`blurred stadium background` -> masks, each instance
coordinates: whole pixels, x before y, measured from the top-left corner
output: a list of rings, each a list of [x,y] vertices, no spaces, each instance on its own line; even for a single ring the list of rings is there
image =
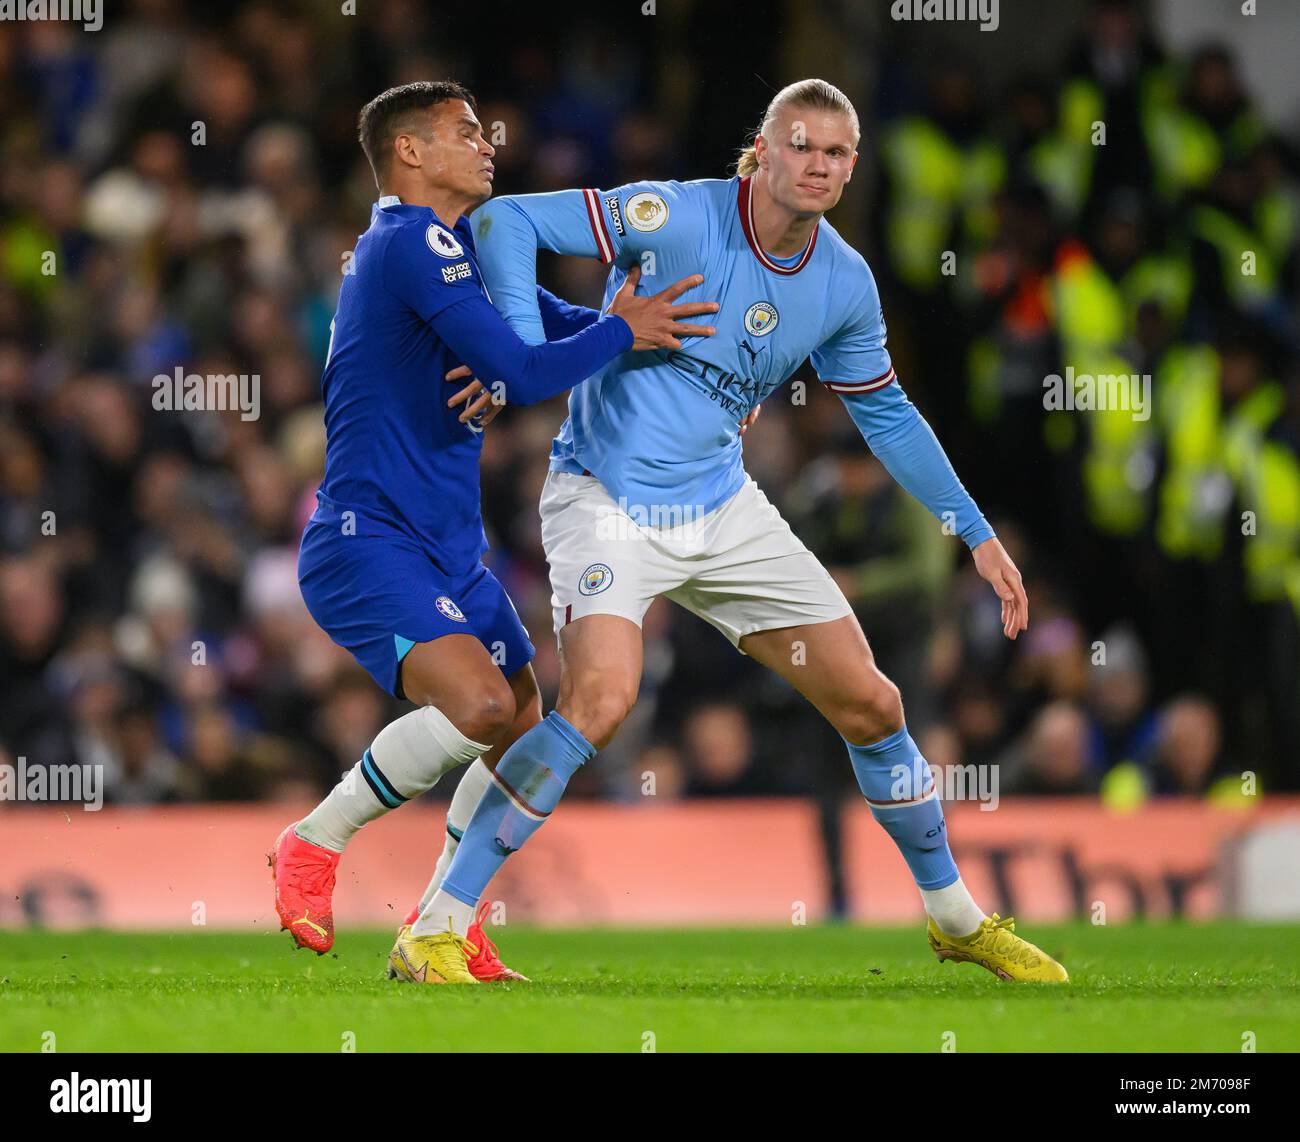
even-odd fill
[[[0,24],[0,761],[103,766],[104,812],[0,801],[0,923],[191,924],[191,902],[207,901],[207,922],[239,927],[273,915],[260,853],[294,812],[326,791],[398,709],[309,619],[295,580],[296,545],[322,471],[320,374],[342,268],[376,193],[354,133],[360,104],[390,84],[450,75],[475,90],[484,124],[503,124],[498,194],[665,178],[724,177],[772,93],[789,80],[819,74],[847,90],[864,122],[858,174],[831,221],[868,257],[880,284],[898,373],[1025,575],[1033,625],[1015,645],[1000,637],[996,600],[963,553],[872,459],[840,405],[806,372],[807,404],[778,392],[744,442],[748,469],[844,587],[933,767],[996,766],[998,806],[952,805],[954,848],[984,906],[1063,918],[1108,901],[1120,915],[1300,914],[1296,899],[1261,898],[1261,873],[1300,848],[1300,372],[1296,368],[1300,7],[1199,1],[1000,3],[999,27],[893,21],[889,2],[706,2],[518,4],[298,3],[132,0],[107,7],[100,32],[52,21]],[[837,736],[797,696],[663,600],[649,612],[642,702],[614,744],[575,778],[565,808],[496,889],[521,916],[546,921],[789,921],[792,912],[886,920],[921,914],[905,870],[864,811]],[[535,506],[564,402],[505,413],[486,436],[482,491],[494,566],[533,632],[548,706],[558,677]],[[418,804],[370,828],[348,852],[339,919],[381,922],[419,895],[394,854],[437,852],[451,777]],[[152,377],[184,371],[261,376],[261,416],[154,410]],[[1043,380],[1066,371],[1151,375],[1151,416],[1045,410]],[[542,279],[570,300],[596,303],[604,276],[598,263],[551,260]],[[180,836],[191,867],[159,870],[154,854]]]

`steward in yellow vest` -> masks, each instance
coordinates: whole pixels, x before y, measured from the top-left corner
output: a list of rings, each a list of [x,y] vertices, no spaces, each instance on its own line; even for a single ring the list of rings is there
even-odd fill
[[[1166,468],[1160,489],[1156,536],[1162,549],[1169,558],[1214,562],[1222,552],[1225,526],[1229,526],[1228,511],[1237,490],[1249,488],[1247,495],[1271,521],[1285,518],[1290,492],[1265,492],[1261,482],[1271,473],[1279,473],[1283,466],[1272,449],[1266,462],[1258,458],[1268,430],[1282,410],[1284,402],[1281,386],[1260,376],[1260,362],[1249,346],[1224,340],[1221,351],[1209,345],[1177,345],[1169,351],[1158,369],[1160,427],[1163,431]]]
[[[931,96],[932,114],[904,116],[883,132],[879,150],[881,168],[887,182],[883,240],[892,270],[905,285],[923,295],[936,291],[943,282],[941,257],[948,249],[960,255],[988,243],[994,229],[993,197],[1005,182],[1006,162],[1002,148],[979,127],[971,76],[959,72],[936,76]]]

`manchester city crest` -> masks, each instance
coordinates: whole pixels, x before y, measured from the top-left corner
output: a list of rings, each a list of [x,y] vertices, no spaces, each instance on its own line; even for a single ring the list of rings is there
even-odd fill
[[[776,328],[779,320],[779,312],[770,302],[762,301],[754,304],[746,311],[744,322],[746,330],[751,334],[757,336],[766,335]]]
[[[579,587],[580,593],[585,596],[595,595],[605,590],[613,583],[613,573],[610,567],[601,563],[590,565],[580,576]]]

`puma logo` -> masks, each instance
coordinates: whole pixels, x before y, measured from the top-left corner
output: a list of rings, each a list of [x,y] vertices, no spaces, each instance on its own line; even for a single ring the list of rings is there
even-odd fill
[[[305,910],[304,917],[292,921],[291,927],[301,924],[305,924],[320,935],[325,938],[328,934],[322,926],[316,923],[309,918],[309,910]]]

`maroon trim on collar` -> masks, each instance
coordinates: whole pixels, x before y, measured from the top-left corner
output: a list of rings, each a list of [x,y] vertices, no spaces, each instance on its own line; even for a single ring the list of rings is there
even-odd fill
[[[752,252],[764,267],[773,272],[788,276],[799,272],[808,262],[816,245],[820,224],[815,228],[803,253],[797,262],[790,266],[783,266],[773,260],[761,247],[757,239],[752,216],[752,205],[751,176],[745,176],[739,180],[737,206],[742,229]]]

